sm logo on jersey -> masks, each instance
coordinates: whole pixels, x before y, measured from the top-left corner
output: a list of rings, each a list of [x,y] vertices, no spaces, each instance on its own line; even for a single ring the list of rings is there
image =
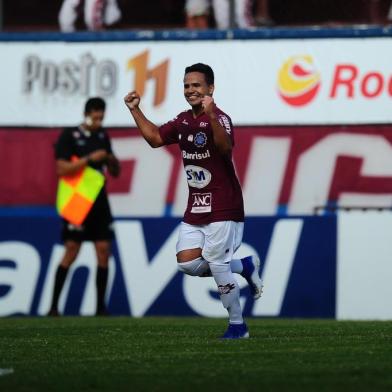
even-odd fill
[[[198,166],[191,165],[187,165],[186,167],[185,165],[185,171],[187,176],[187,180],[190,187],[198,188],[198,189],[206,187],[210,182],[212,177],[211,173],[206,169]]]
[[[212,193],[193,193],[192,196],[193,199],[191,212],[194,213],[202,213],[211,212]]]

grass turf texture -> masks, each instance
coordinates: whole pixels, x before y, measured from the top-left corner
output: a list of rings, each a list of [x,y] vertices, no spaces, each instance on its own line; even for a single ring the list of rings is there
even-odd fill
[[[0,376],[0,391],[28,391],[43,390],[70,391],[140,391],[191,390],[270,391],[392,391],[392,322],[341,322],[326,320],[296,320],[248,319],[251,340],[222,341],[216,338],[226,329],[226,321],[221,319],[189,318],[77,318],[65,317],[61,318],[0,318],[0,369],[12,368],[14,373]]]

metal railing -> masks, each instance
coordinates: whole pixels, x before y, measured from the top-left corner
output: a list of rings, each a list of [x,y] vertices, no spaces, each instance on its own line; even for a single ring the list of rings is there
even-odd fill
[[[365,212],[370,211],[380,211],[378,212],[386,211],[390,211],[392,210],[392,206],[345,206],[331,205],[327,205],[325,206],[315,206],[313,210],[314,211],[314,215],[333,214],[338,212],[341,211],[347,212],[352,211],[361,211]]]

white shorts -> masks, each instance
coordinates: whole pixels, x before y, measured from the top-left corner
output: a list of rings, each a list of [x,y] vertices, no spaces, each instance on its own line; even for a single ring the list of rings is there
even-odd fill
[[[176,253],[189,249],[202,248],[202,257],[209,262],[221,262],[225,263],[232,260],[234,252],[238,249],[241,244],[243,235],[244,222],[222,221],[199,226],[187,224],[181,221],[178,240],[176,247]]]

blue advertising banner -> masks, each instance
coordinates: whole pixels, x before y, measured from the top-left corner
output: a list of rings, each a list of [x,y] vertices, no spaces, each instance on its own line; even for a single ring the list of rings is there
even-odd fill
[[[335,317],[336,287],[336,216],[283,218],[275,217],[248,218],[245,224],[243,243],[236,256],[242,257],[256,252],[262,261],[262,277],[264,285],[264,293],[260,300],[254,302],[246,282],[240,275],[236,275],[241,289],[241,302],[246,316],[269,317]],[[179,220],[172,218],[146,218],[142,219],[118,219],[115,223],[116,240],[113,246],[113,256],[110,261],[110,269],[107,298],[110,313],[114,315],[129,315],[138,317],[146,315],[197,315],[215,317],[225,316],[226,312],[221,305],[213,279],[187,276],[177,271],[175,249]],[[55,272],[62,255],[63,247],[60,241],[60,227],[58,218],[54,216],[2,216],[0,227],[0,316],[19,315],[45,315],[49,309]],[[96,263],[94,249],[91,243],[85,243],[67,278],[60,300],[60,312],[69,315],[94,315],[96,298],[95,287]]]

